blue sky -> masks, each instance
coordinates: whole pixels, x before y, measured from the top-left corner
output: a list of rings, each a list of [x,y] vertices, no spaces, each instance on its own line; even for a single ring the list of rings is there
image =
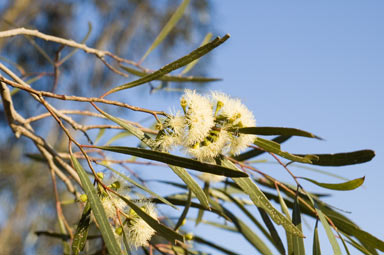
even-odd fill
[[[289,142],[282,148],[294,152],[333,153],[369,148],[376,151],[376,157],[370,162],[362,165],[334,168],[321,168],[352,179],[366,175],[365,186],[353,192],[334,192],[332,198],[327,201],[339,207],[352,212],[349,216],[364,229],[384,240],[384,223],[381,217],[384,207],[381,188],[384,177],[383,167],[384,163],[383,133],[384,127],[383,109],[384,55],[384,1],[221,1],[215,0],[214,4],[215,14],[212,21],[221,32],[231,34],[231,38],[220,48],[216,50],[211,75],[224,78],[223,82],[213,85],[212,89],[219,89],[242,99],[255,115],[259,126],[281,126],[294,127],[310,131],[324,138],[325,142],[306,139],[298,139]],[[337,182],[338,180],[306,171],[294,169],[298,175],[310,176],[322,181]],[[321,191],[303,181],[304,188]],[[329,249],[327,242],[323,234],[322,245]],[[262,169],[268,171],[268,166]],[[280,171],[275,174],[285,174]]]

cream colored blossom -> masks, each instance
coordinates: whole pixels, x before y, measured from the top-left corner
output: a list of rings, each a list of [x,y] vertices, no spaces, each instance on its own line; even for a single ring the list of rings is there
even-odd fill
[[[188,131],[184,133],[183,142],[185,146],[191,146],[198,142],[203,141],[208,134],[211,129],[214,125],[214,121],[211,103],[208,98],[198,94],[193,90],[189,90],[187,89],[181,99],[181,104],[185,113],[185,118],[187,126]]]
[[[192,146],[186,147],[186,149],[187,153],[201,161],[209,161],[207,162],[213,161],[215,157],[217,157],[221,152],[222,154],[223,150],[229,141],[229,137],[227,132],[223,130],[218,131],[214,132],[211,131],[210,135],[206,137],[203,141],[197,143]]]
[[[117,218],[116,217],[116,208],[117,208],[122,211],[127,207],[125,202],[121,199],[116,197],[109,198],[111,197],[104,197],[102,200],[102,204],[104,208],[106,214],[108,218],[113,219]]]
[[[125,226],[127,237],[129,244],[137,249],[139,247],[148,245],[148,242],[155,233],[156,231],[151,227],[139,216],[131,209],[129,214],[132,218],[128,222],[127,226]],[[157,219],[158,217],[157,213],[153,204],[147,203],[140,208],[153,218]]]
[[[211,103],[218,105],[218,102],[220,102],[220,108],[216,114],[216,118],[222,127],[222,128],[227,130],[245,127],[252,127],[256,125],[256,121],[255,120],[252,112],[248,110],[248,109],[239,99],[229,98],[226,94],[219,92],[212,92],[211,95],[213,102]],[[231,154],[238,154],[254,141],[256,135],[241,134],[237,134],[235,132],[230,135],[229,152]]]

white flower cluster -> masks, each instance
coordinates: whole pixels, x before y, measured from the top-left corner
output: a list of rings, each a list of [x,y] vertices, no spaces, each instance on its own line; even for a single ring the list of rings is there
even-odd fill
[[[107,217],[113,221],[117,221],[117,217],[116,210],[120,210],[121,214],[127,217],[123,222],[123,226],[119,226],[119,224],[115,224],[116,227],[115,232],[116,239],[122,241],[122,227],[127,237],[128,244],[136,249],[139,247],[148,245],[148,242],[155,233],[155,230],[151,227],[139,216],[136,213],[133,209],[129,209],[125,202],[122,199],[113,197],[112,199],[108,198],[104,198],[102,201],[103,206],[105,210]],[[158,216],[153,204],[149,203],[146,203],[141,206],[141,209],[153,218],[157,220]]]
[[[178,113],[166,119],[160,128],[156,141],[159,149],[163,151],[167,151],[177,146],[181,146],[187,153],[201,161],[212,161],[220,154],[227,154],[236,155],[244,149],[255,139],[255,135],[239,134],[235,132],[236,128],[256,126],[255,120],[253,114],[243,105],[239,99],[234,99],[221,92],[213,92],[208,96],[203,96],[198,94],[193,90],[185,90],[185,94],[181,98],[180,103],[183,109],[184,114]]]
[[[135,211],[127,206],[126,202],[120,198],[112,194],[108,195],[105,191],[101,193],[101,199],[106,215],[111,222],[115,229],[114,231],[116,239],[122,241],[123,229],[127,237],[127,240],[130,246],[137,248],[141,246],[147,246],[148,242],[155,233],[155,230],[146,223],[141,217],[137,215]],[[140,208],[150,216],[155,219],[159,218],[153,204],[148,202],[141,204]],[[117,191],[120,187],[120,181],[116,181],[111,184],[108,187]],[[121,227],[117,215],[117,211],[119,211],[121,216],[126,216]],[[103,178],[103,175],[100,175],[100,178]],[[100,188],[101,192],[104,190]]]

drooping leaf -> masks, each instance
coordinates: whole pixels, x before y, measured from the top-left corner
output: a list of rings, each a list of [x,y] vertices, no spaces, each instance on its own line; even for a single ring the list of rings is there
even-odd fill
[[[294,155],[287,152],[283,151],[280,150],[280,144],[273,142],[269,140],[263,139],[259,137],[256,137],[254,144],[258,146],[268,152],[274,153],[284,158],[294,161],[305,163],[309,163],[313,162],[311,161],[317,158],[313,155],[308,155],[300,156]]]
[[[364,182],[365,177],[358,178],[353,180],[341,183],[334,184],[332,183],[321,183],[316,181],[309,178],[303,177],[299,177],[302,179],[304,179],[317,185],[321,187],[333,190],[343,190],[341,191],[351,190],[355,189],[361,186]]]
[[[313,247],[312,251],[313,255],[321,255],[321,251],[319,238],[318,231],[318,221],[316,221],[316,224],[314,230],[313,243]]]
[[[329,240],[333,250],[334,255],[340,255],[342,254],[338,243],[329,225],[327,220],[324,215],[319,209],[315,208],[318,216],[326,232],[328,239]]]
[[[160,223],[159,223],[157,219],[155,219],[149,215],[147,213],[134,203],[120,194],[117,194],[120,198],[124,200],[130,208],[131,208],[150,226],[157,232],[157,234],[165,238],[171,242],[176,242],[176,240],[182,242],[184,242],[184,237],[175,231],[164,225]]]
[[[255,205],[264,209],[275,223],[283,226],[285,230],[290,232],[295,235],[302,237],[304,237],[302,232],[288,219],[272,206],[272,205],[265,195],[252,180],[248,176],[243,178],[233,178],[233,180],[236,184],[240,186],[243,191],[248,195]],[[234,169],[238,169],[233,163],[226,159],[221,162],[225,167],[230,167]]]
[[[202,189],[197,183],[184,168],[168,165],[178,177],[183,180],[183,181],[192,191],[196,196],[200,202],[204,207],[209,208],[208,200],[204,193]],[[155,148],[154,141],[147,135],[139,129],[128,123],[107,113],[103,111],[95,105],[93,104],[96,110],[103,114],[107,118],[119,125],[129,132],[135,136],[142,142],[151,148]]]
[[[357,151],[344,153],[328,154],[314,154],[317,158],[312,159],[312,163],[311,164],[323,166],[341,166],[364,163],[369,161],[375,156],[375,152],[371,150],[361,150]],[[296,154],[295,155],[300,157],[304,157],[306,155]]]
[[[301,217],[301,213],[298,198],[298,196],[296,195],[293,207],[292,214],[292,221],[295,226],[302,231]],[[293,236],[293,240],[292,238],[293,244],[293,249],[294,255],[305,255],[304,239],[301,237],[297,236]]]
[[[278,234],[278,233],[268,215],[264,210],[265,209],[258,208],[258,209],[263,220],[268,229],[273,240],[273,242],[275,246],[282,255],[286,254],[286,252],[284,246],[280,237]]]
[[[91,207],[88,201],[85,206],[80,220],[76,229],[76,230],[72,244],[72,253],[75,255],[79,254],[79,252],[83,250],[85,246],[87,240],[89,227],[91,218]]]
[[[281,194],[279,189],[277,189],[278,196],[280,205],[283,212],[288,219],[291,220],[291,219],[288,208]],[[287,247],[288,253],[289,255],[294,254],[293,249],[293,238],[294,238],[293,234],[287,231],[285,231],[286,233],[287,243]]]
[[[260,237],[250,229],[246,223],[244,222],[238,217],[223,206],[218,203],[212,199],[210,199],[210,203],[213,209],[214,209],[223,213],[226,217],[230,219],[235,226],[236,226],[238,230],[248,241],[251,244],[262,254],[268,255],[272,253],[268,247]]]
[[[232,196],[226,191],[225,190],[217,189],[219,191],[223,194],[230,199],[230,201],[234,203],[253,223],[257,226],[264,235],[271,243],[275,245],[271,236],[268,232],[263,226],[254,216],[239,200],[239,199]]]
[[[239,170],[235,170],[220,166],[212,164],[205,163],[195,160],[178,156],[173,155],[168,153],[138,148],[133,147],[115,146],[95,146],[98,148],[104,150],[125,154],[131,155],[143,158],[157,161],[165,163],[172,165],[186,168],[217,175],[221,175],[234,178],[239,177],[245,177],[249,175]]]
[[[244,161],[249,159],[260,155],[266,152],[266,151],[256,148],[238,155],[233,157],[235,160],[240,161]],[[279,136],[273,139],[272,140],[272,141],[280,144],[286,141],[292,137],[290,136]]]
[[[138,86],[142,84],[146,83],[159,78],[171,72],[172,71],[184,66],[201,57],[220,45],[226,41],[229,37],[228,33],[222,38],[218,37],[209,43],[205,44],[204,46],[200,47],[193,51],[189,54],[169,64],[150,74],[139,79],[119,86],[112,89],[103,95],[105,96],[118,91]]]
[[[94,187],[89,179],[87,174],[81,165],[76,158],[71,153],[71,160],[80,178],[82,184],[82,188],[83,188],[86,194],[96,221],[98,224],[105,243],[110,254],[117,255],[121,254],[121,250],[118,245],[103,207]]]
[[[264,135],[268,136],[271,135],[294,136],[299,136],[303,137],[314,138],[322,140],[321,138],[309,132],[294,128],[278,127],[244,127],[246,128],[242,128],[236,129],[237,132],[245,134]]]
[[[176,231],[183,225],[189,210],[189,209],[191,205],[192,193],[190,190],[188,193],[188,198],[186,206],[185,206],[183,211],[176,224],[174,228],[175,232]]]
[[[189,76],[179,76],[165,75],[157,79],[158,80],[170,82],[210,82],[219,81],[222,79],[216,78],[201,77]],[[121,68],[130,73],[140,77],[143,77],[150,74],[150,73],[143,72],[133,68],[127,67],[129,66],[120,65]]]
[[[196,218],[195,225],[196,226],[202,221],[204,214],[204,210],[200,209],[199,211],[198,209],[198,214]],[[208,198],[209,195],[209,182],[206,182],[205,181],[203,190]]]
[[[167,23],[163,28],[152,44],[141,59],[140,62],[141,62],[147,57],[149,53],[159,45],[166,37],[176,24],[182,16],[184,12],[190,1],[191,0],[184,0],[176,10],[171,17]]]

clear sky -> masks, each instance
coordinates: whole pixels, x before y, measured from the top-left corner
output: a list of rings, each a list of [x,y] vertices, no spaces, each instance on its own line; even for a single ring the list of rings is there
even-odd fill
[[[254,113],[259,126],[281,126],[294,127],[310,131],[324,138],[325,142],[296,138],[284,145],[283,149],[296,152],[336,153],[370,148],[376,151],[376,157],[369,163],[354,166],[327,168],[330,172],[336,173],[351,179],[366,176],[365,186],[353,192],[333,192],[333,198],[326,200],[336,206],[352,212],[349,216],[364,229],[384,240],[382,213],[384,209],[382,186],[384,175],[383,167],[384,163],[384,119],[382,111],[384,110],[384,15],[384,1],[222,1],[216,0],[214,5],[215,13],[211,20],[223,34],[228,33],[232,36],[222,48],[216,49],[211,75],[224,78],[223,82],[213,85],[212,89],[219,89],[232,95],[241,98]],[[294,169],[298,175],[311,176],[321,181],[338,182],[339,180],[306,171]],[[331,249],[324,236],[321,243],[324,248]],[[314,187],[303,181],[303,186],[310,189]],[[260,167],[268,172],[268,166]]]

